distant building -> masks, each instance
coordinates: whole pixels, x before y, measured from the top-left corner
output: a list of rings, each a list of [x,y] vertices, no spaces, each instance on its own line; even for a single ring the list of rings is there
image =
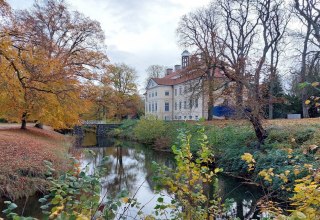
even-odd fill
[[[186,49],[182,54],[181,61],[181,65],[175,65],[174,68],[167,68],[165,77],[161,78],[152,78],[148,81],[145,96],[145,115],[152,115],[160,119],[167,120],[197,120],[201,118],[208,119],[208,96],[203,88],[205,81],[202,74],[197,74],[196,72],[193,74],[186,70],[189,65],[191,60],[190,54]],[[214,106],[221,106],[229,102],[227,97],[223,95],[225,90],[228,86],[228,82],[225,86],[221,86],[221,89],[217,89],[215,92]],[[214,77],[217,82],[224,83],[226,78],[219,71],[215,70],[214,73]],[[194,88],[198,87],[198,89]]]

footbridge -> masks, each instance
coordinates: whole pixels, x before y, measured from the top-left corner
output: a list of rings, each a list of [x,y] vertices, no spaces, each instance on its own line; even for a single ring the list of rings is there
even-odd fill
[[[107,134],[110,131],[122,125],[121,123],[107,123],[103,121],[95,120],[86,120],[88,121],[83,121],[81,125],[75,126],[74,129],[73,133],[76,135],[83,136],[84,134],[84,128],[86,127],[90,127],[95,128],[96,134],[98,136],[103,136]]]

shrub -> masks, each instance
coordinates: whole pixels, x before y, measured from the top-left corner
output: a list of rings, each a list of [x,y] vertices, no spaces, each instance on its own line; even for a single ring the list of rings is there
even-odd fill
[[[165,122],[161,120],[157,120],[157,119],[153,117],[149,117],[147,118],[143,118],[138,121],[134,129],[134,134],[137,139],[142,142],[147,143],[154,143],[155,140],[163,135],[166,129],[166,127]]]
[[[313,128],[307,128],[303,129],[299,129],[295,134],[295,141],[299,144],[301,144],[305,142],[310,139],[312,139],[314,134],[316,130]]]
[[[226,126],[228,127],[221,128],[214,126],[210,127],[207,132],[209,143],[215,150],[223,150],[227,148],[237,148],[248,145],[255,140],[255,136],[253,130],[248,127]]]

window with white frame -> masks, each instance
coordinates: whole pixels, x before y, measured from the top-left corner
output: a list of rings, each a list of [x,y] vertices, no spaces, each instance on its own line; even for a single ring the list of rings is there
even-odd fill
[[[198,108],[198,99],[199,98],[195,99],[195,104],[194,102],[195,108]]]
[[[175,88],[174,93],[176,97],[177,95],[177,88]]]
[[[165,96],[169,96],[169,91],[165,91]]]
[[[165,102],[165,111],[168,112],[169,110],[169,102]]]
[[[179,94],[182,95],[182,87],[180,85],[179,90]]]
[[[175,103],[175,110],[177,110],[177,107],[178,103],[176,101]]]

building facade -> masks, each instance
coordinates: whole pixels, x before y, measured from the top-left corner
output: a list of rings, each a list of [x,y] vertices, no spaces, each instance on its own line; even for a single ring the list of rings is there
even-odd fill
[[[145,94],[145,114],[150,116],[150,115],[163,120],[198,120],[201,118],[207,119],[208,115],[208,96],[205,91],[205,89],[202,89],[204,82],[201,76],[196,74],[186,74],[185,68],[188,67],[190,60],[190,55],[188,51],[182,52],[181,65],[175,65],[174,70],[170,68],[166,70],[166,76],[162,78],[151,78],[148,82]],[[225,99],[218,98],[214,103],[218,105],[222,103]],[[196,93],[194,89],[196,85],[201,88]],[[215,76],[222,78],[221,74],[215,72]],[[217,94],[223,92],[217,90]]]

